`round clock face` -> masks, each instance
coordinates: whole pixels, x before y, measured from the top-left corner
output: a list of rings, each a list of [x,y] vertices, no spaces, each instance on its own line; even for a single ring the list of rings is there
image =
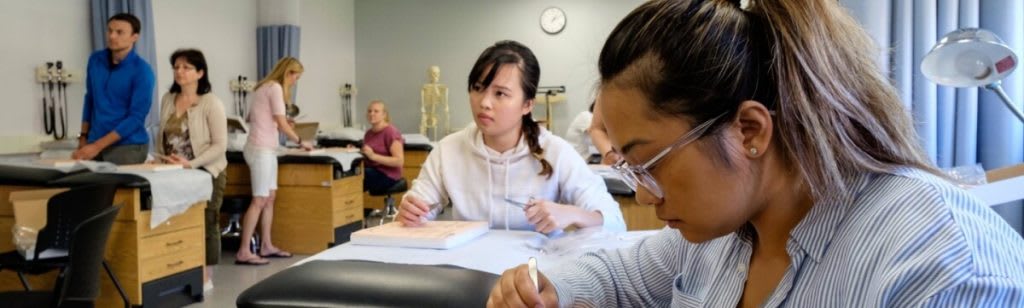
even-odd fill
[[[550,7],[542,11],[540,18],[540,24],[543,31],[550,34],[555,34],[561,32],[564,28],[566,24],[566,17],[565,13],[562,9],[555,7]]]

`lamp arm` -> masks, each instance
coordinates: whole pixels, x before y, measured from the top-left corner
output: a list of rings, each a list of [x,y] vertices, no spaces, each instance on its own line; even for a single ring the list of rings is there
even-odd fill
[[[1017,118],[1024,123],[1024,113],[1013,104],[1009,96],[1006,94],[1001,86],[1001,81],[998,81],[987,85],[984,87],[996,93],[1000,98],[1007,108],[1012,111]]]

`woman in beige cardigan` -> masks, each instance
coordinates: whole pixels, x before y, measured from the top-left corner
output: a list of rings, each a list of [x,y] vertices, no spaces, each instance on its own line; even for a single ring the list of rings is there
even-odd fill
[[[225,154],[227,141],[227,123],[222,102],[212,93],[205,58],[199,50],[191,49],[182,49],[173,53],[170,59],[173,66],[174,82],[168,93],[164,95],[161,101],[161,131],[157,134],[155,148],[161,159],[166,163],[179,164],[186,168],[201,169],[211,174],[213,183],[213,192],[205,210],[206,250],[206,271],[204,275],[204,291],[212,287],[211,266],[219,263],[220,253],[220,240],[219,215],[226,179],[224,169],[228,166]]]

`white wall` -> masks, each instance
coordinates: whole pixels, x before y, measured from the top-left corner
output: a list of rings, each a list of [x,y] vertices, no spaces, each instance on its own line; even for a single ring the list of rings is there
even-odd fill
[[[541,86],[566,85],[568,101],[554,106],[554,132],[562,136],[571,119],[589,106],[594,88],[599,78],[596,63],[603,43],[618,21],[640,4],[640,0],[580,0],[478,1],[446,0],[421,1],[376,0],[356,2],[356,76],[359,88],[358,109],[363,110],[370,99],[381,98],[390,105],[391,115],[397,127],[405,133],[418,131],[419,121],[419,90],[427,80],[427,67],[438,64],[442,70],[441,81],[450,88],[450,106],[453,131],[471,122],[466,91],[466,79],[474,61],[485,48],[500,40],[507,39],[517,40],[533,50],[541,65]],[[546,35],[539,27],[539,17],[542,9],[556,5],[567,13],[567,26],[560,34]],[[538,105],[534,112],[534,118],[544,118],[543,105]]]
[[[302,122],[317,121],[321,123],[321,127],[342,123],[341,98],[337,90],[345,83],[354,83],[356,78],[354,0],[303,0],[300,4],[300,23],[301,31],[300,60],[304,65],[305,71],[298,83],[298,91],[296,101],[301,110],[298,121]]]
[[[201,50],[206,58],[213,93],[219,97],[224,104],[226,114],[237,114],[228,81],[236,79],[240,75],[248,76],[251,81],[256,77],[256,32],[258,13],[258,2],[250,0],[224,0],[214,1],[192,0],[176,0],[174,1],[153,1],[154,26],[156,38],[156,51],[157,87],[160,98],[173,85],[173,72],[169,58],[174,51],[181,48],[195,48]],[[160,112],[155,109],[150,112]]]
[[[44,135],[42,117],[42,92],[34,77],[35,68],[49,61],[62,60],[66,67],[84,71],[91,50],[88,1],[72,0],[51,0],[47,1],[5,1],[0,7],[0,42],[4,43],[0,50],[0,67],[6,72],[0,75],[0,84],[3,95],[2,103],[4,112],[0,112],[0,136]],[[76,136],[80,128],[82,103],[84,92],[82,83],[68,85],[68,134]]]

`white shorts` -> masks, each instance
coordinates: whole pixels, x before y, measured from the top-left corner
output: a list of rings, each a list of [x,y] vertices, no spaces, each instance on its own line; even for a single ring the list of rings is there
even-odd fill
[[[278,165],[276,152],[273,150],[246,147],[243,151],[244,158],[249,168],[251,179],[252,195],[256,197],[269,197],[271,191],[277,189],[277,183]]]

